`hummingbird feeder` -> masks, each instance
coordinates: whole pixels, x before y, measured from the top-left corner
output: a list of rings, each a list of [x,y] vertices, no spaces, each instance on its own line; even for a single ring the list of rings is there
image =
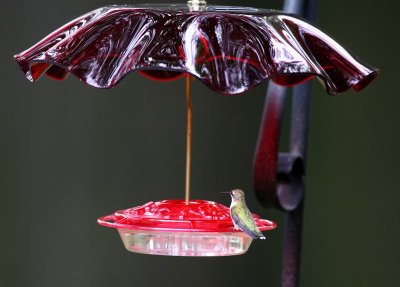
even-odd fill
[[[107,6],[88,13],[66,24],[27,50],[14,57],[19,66],[29,80],[34,81],[44,74],[55,79],[63,79],[70,73],[89,85],[99,88],[111,88],[130,72],[136,71],[155,80],[173,80],[186,75],[187,92],[186,96],[188,116],[185,200],[162,200],[115,212],[98,220],[101,225],[118,229],[125,246],[130,251],[149,254],[188,256],[221,256],[242,254],[247,250],[252,240],[248,235],[234,228],[228,207],[205,200],[191,200],[189,196],[190,171],[191,127],[190,77],[194,77],[216,92],[227,96],[242,93],[270,78],[276,88],[299,85],[314,77],[318,78],[329,94],[334,95],[352,88],[358,92],[377,76],[377,69],[362,63],[331,38],[298,15],[281,11],[241,7],[211,6],[202,1],[193,0],[184,5],[179,4],[122,6]],[[270,175],[276,176],[277,155],[268,158],[268,149],[263,148],[261,139],[255,162],[255,188],[259,198],[263,199],[263,178]],[[276,223],[254,216],[255,224],[262,232],[276,228]],[[297,158],[287,157],[287,164],[295,163]],[[277,137],[273,138],[275,149],[277,144]],[[273,182],[269,187],[276,189]]]
[[[165,200],[157,202],[150,202],[145,205],[115,212],[114,214],[100,218],[99,223],[104,226],[117,228],[124,244],[128,250],[139,253],[184,256],[218,256],[237,255],[246,252],[252,242],[252,238],[243,232],[233,229],[229,208],[221,204],[203,200],[190,200],[188,204],[183,200]],[[271,230],[276,227],[276,223],[254,216],[255,222],[261,231]]]

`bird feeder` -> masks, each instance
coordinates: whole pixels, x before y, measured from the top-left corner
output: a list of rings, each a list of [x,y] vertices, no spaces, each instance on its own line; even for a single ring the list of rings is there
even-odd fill
[[[90,12],[64,25],[35,45],[14,57],[19,66],[29,80],[34,81],[44,74],[54,79],[63,79],[70,73],[85,83],[97,88],[111,88],[130,72],[136,71],[155,80],[173,80],[186,75],[187,91],[186,97],[188,116],[185,200],[162,200],[115,212],[98,220],[101,225],[117,229],[126,248],[130,251],[149,254],[188,256],[221,256],[242,254],[247,251],[252,239],[244,233],[234,229],[228,207],[208,200],[191,200],[189,194],[190,172],[191,122],[190,77],[194,77],[214,91],[226,96],[242,93],[269,79],[278,87],[289,87],[302,84],[316,76],[324,86],[328,94],[335,95],[351,88],[360,92],[377,74],[377,70],[361,62],[330,37],[302,18],[290,13],[273,10],[239,7],[211,6],[202,1],[188,1],[187,5],[178,4],[160,5],[108,6]],[[262,147],[258,150],[262,156],[256,158],[255,189],[262,187],[265,176],[276,176],[277,157],[263,159],[262,155],[268,155],[269,150]],[[276,223],[254,216],[255,221],[260,230],[267,231],[276,227]],[[296,162],[296,158],[286,157],[288,165]],[[272,174],[265,164],[270,159]],[[259,199],[265,199],[261,193],[257,193]],[[274,119],[273,109],[269,116]],[[277,140],[272,137],[275,147]],[[269,186],[274,188],[274,182]]]
[[[188,204],[183,200],[165,200],[157,202],[150,202],[142,206],[119,211],[99,219],[101,225],[117,229],[126,248],[130,251],[149,254],[183,256],[219,256],[238,255],[246,252],[252,242],[252,238],[241,231],[233,229],[229,208],[221,204],[203,200],[190,200]],[[276,223],[261,218],[254,214],[256,224],[261,231],[266,231],[276,228]]]

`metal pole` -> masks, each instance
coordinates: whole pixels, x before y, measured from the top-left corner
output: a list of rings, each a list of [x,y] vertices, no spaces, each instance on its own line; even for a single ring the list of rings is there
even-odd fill
[[[299,174],[298,182],[294,181],[290,188],[294,189],[289,193],[296,196],[301,196],[301,199],[297,206],[294,210],[287,210],[286,215],[285,234],[283,248],[282,283],[282,287],[298,287],[300,283],[301,249],[303,222],[304,197],[305,193],[305,174]],[[303,173],[305,172],[307,153],[308,133],[312,86],[311,81],[293,88],[292,99],[291,128],[290,133],[290,152],[294,157],[302,159],[302,164],[304,168]],[[311,21],[315,21],[316,13],[316,0],[306,0],[303,4],[302,13],[304,17]]]
[[[300,201],[294,209],[286,211],[285,228],[283,250],[282,275],[282,287],[299,287],[300,273],[302,234],[303,221],[304,193],[305,188],[304,175],[298,174],[299,178],[297,182],[293,182],[289,187],[291,190],[289,194],[293,196],[301,197]],[[293,89],[291,128],[290,139],[290,154],[302,159],[302,164],[305,168],[306,161],[309,114],[310,107],[311,83],[306,83]]]

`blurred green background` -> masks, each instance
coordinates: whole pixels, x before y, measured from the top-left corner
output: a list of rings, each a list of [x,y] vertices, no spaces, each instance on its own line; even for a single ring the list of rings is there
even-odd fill
[[[192,95],[194,113],[192,187],[192,197],[213,200],[229,205],[230,199],[218,193],[239,186],[247,191],[248,205],[253,211],[280,224],[279,229],[268,233],[268,240],[254,242],[246,255],[224,258],[176,258],[135,254],[125,251],[116,231],[97,226],[96,219],[115,210],[143,204],[149,201],[182,197],[184,189],[185,129],[184,81],[156,84],[134,72],[112,90],[98,90],[82,84],[73,76],[60,83],[44,77],[34,85],[27,81],[12,59],[12,55],[29,47],[59,26],[82,14],[115,1],[73,0],[66,2],[44,0],[30,1],[3,1],[1,24],[0,171],[1,237],[0,286],[7,286],[194,286],[279,286],[284,216],[279,211],[263,209],[255,198],[251,184],[252,160],[267,83],[239,97],[225,97],[214,93],[198,82],[194,84]],[[399,26],[396,20],[400,12],[399,1],[337,1],[320,1],[318,11],[318,26],[367,62],[381,69],[381,75],[361,93],[350,92],[334,97],[327,96],[316,80],[314,85],[311,118],[301,286],[393,286],[398,284],[400,228],[399,193],[400,98],[398,73]],[[254,1],[209,1],[209,3],[273,8],[280,9],[282,1]]]

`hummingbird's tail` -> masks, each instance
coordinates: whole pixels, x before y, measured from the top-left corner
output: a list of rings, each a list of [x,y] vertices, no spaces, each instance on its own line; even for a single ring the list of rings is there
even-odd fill
[[[259,239],[265,240],[266,238],[260,231],[254,234],[255,236],[252,238]]]

